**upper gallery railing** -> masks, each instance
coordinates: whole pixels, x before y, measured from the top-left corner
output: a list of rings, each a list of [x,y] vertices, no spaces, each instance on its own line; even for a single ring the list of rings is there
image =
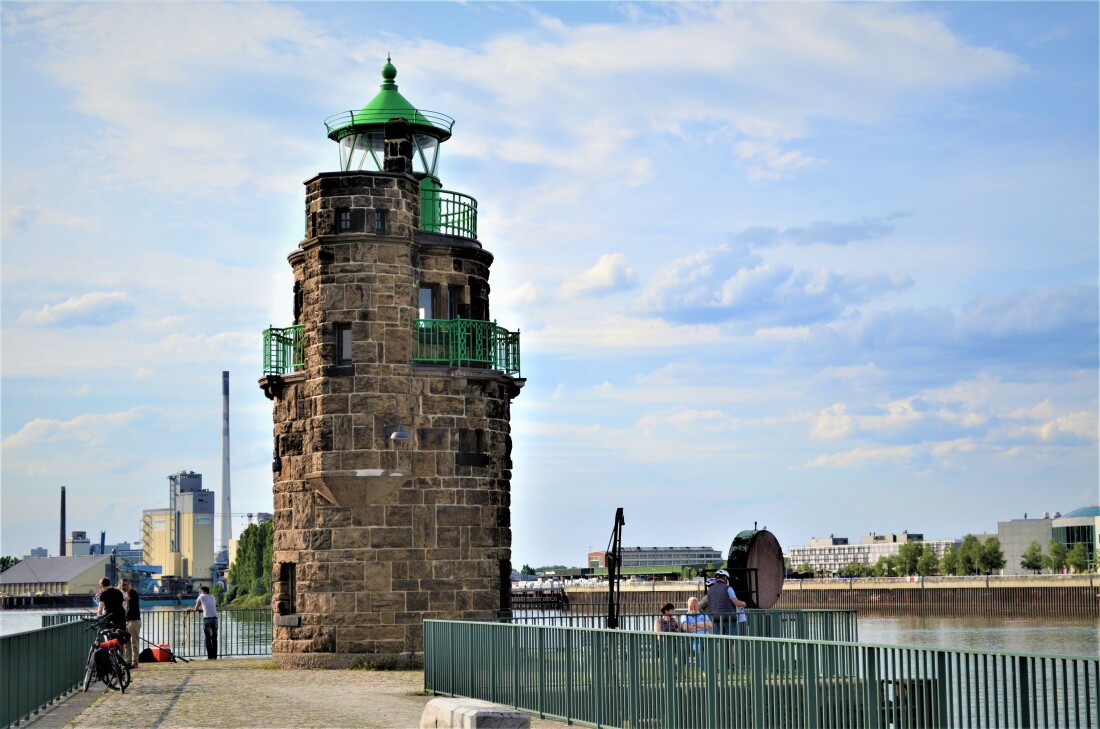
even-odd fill
[[[264,375],[282,375],[304,368],[304,357],[302,341],[303,325],[295,325],[284,328],[267,328],[263,333]]]
[[[702,728],[749,727],[844,727],[1097,727],[1097,697],[1100,686],[1100,658],[931,649],[823,641],[534,626],[481,622],[428,620],[424,622],[425,689],[433,693],[481,699],[554,718],[599,727],[648,726]]]
[[[520,357],[519,332],[511,332],[498,326],[495,322],[463,319],[415,319],[416,340],[413,360],[418,362],[459,366],[480,366],[502,371],[513,377],[520,377]]]
[[[459,236],[477,239],[477,199],[464,194],[448,190],[421,189],[421,220],[420,229],[429,232]]]

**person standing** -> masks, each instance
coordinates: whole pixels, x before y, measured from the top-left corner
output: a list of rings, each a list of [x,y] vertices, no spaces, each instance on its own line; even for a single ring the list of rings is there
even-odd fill
[[[95,596],[99,603],[97,615],[109,615],[111,627],[126,630],[126,612],[123,604],[124,598],[122,591],[112,586],[109,578],[103,577],[100,581],[101,591]]]
[[[129,663],[131,669],[138,668],[139,640],[141,626],[140,595],[131,585],[128,579],[123,578],[120,584],[126,615],[125,629],[130,635],[130,640],[123,647],[122,651],[123,659]]]
[[[715,633],[722,635],[737,635],[737,608],[746,608],[746,603],[738,599],[734,590],[729,584],[730,574],[724,569],[720,569],[715,574],[715,582],[708,587],[706,598],[706,610],[712,616]]]
[[[217,651],[218,621],[215,597],[211,595],[207,586],[202,586],[193,610],[203,612],[203,629],[205,640],[205,644],[209,661],[218,659]]]

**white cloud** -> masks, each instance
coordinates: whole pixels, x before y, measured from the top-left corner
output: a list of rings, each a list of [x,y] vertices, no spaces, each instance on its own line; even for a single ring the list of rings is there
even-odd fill
[[[3,447],[19,449],[44,444],[59,444],[75,441],[88,445],[100,445],[108,441],[113,433],[135,422],[145,414],[146,408],[137,406],[124,411],[112,413],[91,413],[83,414],[67,420],[40,418],[33,419],[17,431],[3,439]]]
[[[129,317],[134,313],[135,309],[124,292],[98,292],[70,298],[58,304],[44,306],[35,311],[24,311],[19,318],[19,323],[24,326],[41,327],[109,326]]]
[[[829,467],[841,469],[856,469],[883,463],[894,465],[901,465],[909,462],[914,458],[915,449],[911,446],[894,446],[892,447],[864,447],[856,448],[846,452],[819,456],[804,464],[808,468]]]
[[[566,281],[559,289],[559,296],[566,299],[603,296],[633,288],[636,284],[636,272],[629,266],[626,255],[619,253],[601,255],[595,265],[577,276]]]

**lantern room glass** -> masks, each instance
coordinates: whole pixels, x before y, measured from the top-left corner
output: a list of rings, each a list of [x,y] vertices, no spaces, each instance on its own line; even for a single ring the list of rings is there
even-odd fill
[[[365,168],[380,171],[384,169],[384,135],[382,131],[354,132],[343,137],[339,142],[340,156],[340,166],[343,171],[359,171]],[[439,139],[426,133],[417,133],[413,135],[414,146],[413,165],[414,174],[435,176],[438,162]]]

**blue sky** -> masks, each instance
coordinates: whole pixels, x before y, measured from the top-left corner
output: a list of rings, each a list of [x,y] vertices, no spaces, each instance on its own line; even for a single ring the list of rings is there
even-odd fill
[[[58,487],[68,486],[69,526],[116,541],[140,539],[140,510],[165,505],[168,474],[191,468],[220,488],[220,372],[230,370],[234,511],[271,510],[271,409],[258,387],[261,329],[291,323],[290,254],[302,236],[303,180],[338,163],[321,121],[373,97],[387,53],[392,53],[401,90],[418,108],[445,112],[458,121],[439,162],[443,186],[478,198],[480,240],[493,254],[491,317],[521,334],[525,388],[513,407],[513,562],[582,564],[586,551],[606,546],[616,506],[625,508],[624,545],[727,545],[737,532],[758,522],[790,547],[816,536],[911,530],[939,539],[995,530],[997,521],[1098,502],[1098,20],[1096,3],[748,4],[4,3],[2,7],[2,553],[56,545]]]

